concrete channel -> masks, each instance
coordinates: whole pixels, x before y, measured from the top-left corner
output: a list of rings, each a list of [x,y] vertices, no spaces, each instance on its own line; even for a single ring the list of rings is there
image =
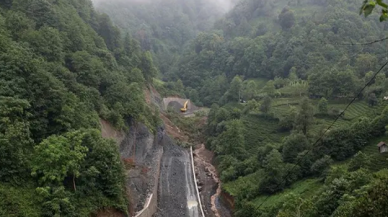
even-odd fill
[[[155,216],[158,217],[204,217],[201,204],[198,198],[199,194],[196,183],[192,157],[190,157],[190,152],[183,148],[175,145],[165,145],[161,165],[158,195],[158,210]]]

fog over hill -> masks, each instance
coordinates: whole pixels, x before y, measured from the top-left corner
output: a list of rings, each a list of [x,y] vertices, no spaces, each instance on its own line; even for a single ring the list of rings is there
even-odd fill
[[[215,0],[203,1],[199,0],[198,2],[202,4],[205,2],[211,4],[215,4],[213,5],[219,8],[217,9],[222,9],[222,11],[226,12],[230,10],[238,1],[236,0]],[[123,3],[127,2],[136,3],[147,3],[166,2],[171,2],[171,0],[92,0],[94,4],[98,7],[99,4],[104,3]]]
[[[178,61],[178,59],[185,45],[196,37],[201,32],[205,32],[212,29],[216,21],[221,19],[233,6],[239,0],[140,0],[115,0],[111,1],[105,0],[93,0],[96,9],[108,15],[112,18],[113,23],[139,41],[142,49],[150,51],[153,55],[153,58],[161,74],[172,72],[172,68]]]

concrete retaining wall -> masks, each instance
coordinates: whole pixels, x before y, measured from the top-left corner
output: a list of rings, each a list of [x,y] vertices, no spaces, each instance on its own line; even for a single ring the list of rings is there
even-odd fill
[[[156,160],[157,164],[155,167],[157,168],[153,185],[152,193],[148,196],[143,209],[136,214],[135,217],[151,217],[156,213],[158,201],[157,202],[158,196],[158,186],[160,174],[160,169],[161,159],[163,155],[163,149],[159,149],[161,150],[159,154],[158,155],[158,159]]]

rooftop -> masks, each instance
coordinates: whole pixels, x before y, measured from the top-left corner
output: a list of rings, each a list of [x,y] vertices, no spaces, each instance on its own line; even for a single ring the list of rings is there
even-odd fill
[[[380,147],[384,145],[386,145],[386,143],[382,141],[383,142],[378,143],[378,145],[376,146]]]

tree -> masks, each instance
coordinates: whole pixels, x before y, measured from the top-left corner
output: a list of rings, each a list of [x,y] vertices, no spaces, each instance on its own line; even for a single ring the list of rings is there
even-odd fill
[[[327,114],[328,110],[328,102],[323,96],[318,103],[318,109],[321,114]]]
[[[360,13],[361,14],[362,12],[365,16],[365,17],[369,16],[377,5],[381,7],[382,8],[382,12],[380,18],[380,22],[388,20],[388,5],[381,0],[375,0],[377,1],[372,0],[374,1],[364,1],[364,2],[361,8]]]
[[[294,125],[298,112],[295,106],[290,106],[290,108],[285,115],[281,117],[279,122],[279,126],[281,129],[282,130],[293,130],[291,129],[295,126]]]
[[[275,95],[275,91],[276,91],[275,85],[273,80],[269,80],[271,81],[268,81],[263,89],[263,92],[267,94],[267,95],[272,97],[273,96]]]
[[[296,118],[295,125],[296,129],[300,130],[306,135],[308,131],[308,127],[313,123],[313,120],[314,110],[308,99],[309,98],[305,98],[303,99],[302,99],[299,112]]]
[[[236,75],[231,82],[230,87],[228,91],[228,100],[230,101],[239,102],[241,96],[242,80],[240,77],[241,76]]]
[[[184,88],[183,84],[181,79],[178,79],[176,82],[175,87],[176,91],[181,92],[183,92]]]
[[[263,167],[264,165],[265,176],[260,183],[260,187],[259,188],[262,193],[267,193],[271,194],[278,191],[283,189],[285,185],[285,181],[283,180],[284,170],[284,164],[282,160],[281,154],[275,149],[273,149],[265,158]]]
[[[298,80],[299,79],[297,73],[297,69],[294,67],[293,66],[290,70],[290,72],[288,78],[291,82],[294,82]]]
[[[359,151],[351,160],[349,164],[348,171],[355,171],[361,168],[367,168],[369,167],[371,162],[370,161],[369,157],[365,154],[363,152]]]
[[[365,54],[360,54],[357,56],[355,65],[360,77],[363,77],[366,73],[370,71],[374,71],[374,70],[376,67],[378,60],[376,56],[372,54],[367,53]]]
[[[157,75],[157,70],[154,65],[151,53],[148,51],[146,51],[143,55],[141,60],[140,69],[141,70],[146,81],[150,83],[153,80],[151,79]]]
[[[312,164],[311,168],[311,172],[316,175],[320,175],[324,173],[324,171],[326,171],[331,163],[332,163],[332,160],[330,156],[325,155],[325,156],[317,160]]]
[[[308,148],[309,144],[308,140],[304,134],[296,133],[297,134],[292,134],[284,139],[283,144],[283,149],[282,154],[284,162],[287,162],[292,163],[295,161],[298,154]]]
[[[315,158],[314,154],[310,151],[306,150],[304,151],[299,153],[297,157],[295,162],[300,166],[301,174],[302,177],[305,177],[311,175],[311,166],[313,165]]]
[[[284,31],[285,30],[289,29],[293,26],[294,26],[295,21],[295,17],[293,12],[290,10],[286,8],[284,8],[280,14],[279,16],[279,20],[280,24]]]
[[[233,119],[235,120],[228,121],[226,127],[226,131],[225,131],[218,136],[218,137],[220,141],[219,145],[216,149],[216,153],[223,155],[230,155],[240,160],[243,160],[246,155],[245,147],[244,128],[241,120]]]
[[[244,87],[243,96],[244,96],[244,100],[248,100],[247,101],[252,99],[256,96],[257,88],[256,82],[252,80],[249,80]]]
[[[313,213],[314,206],[312,201],[307,199],[304,199],[298,196],[293,193],[291,193],[286,196],[285,201],[285,202],[282,207],[279,211],[276,217],[307,217],[312,215]]]
[[[378,100],[375,93],[370,93],[368,96],[368,103],[370,106],[374,106],[377,105],[378,101]]]
[[[66,189],[62,186],[58,187],[40,187],[36,189],[37,194],[43,198],[42,211],[42,215],[45,217],[59,217],[64,216],[68,217],[76,215],[75,209],[74,205],[70,199],[71,197],[71,193],[65,190]]]
[[[23,37],[25,38],[23,39],[30,43],[30,46],[41,55],[49,61],[62,61],[63,57],[63,52],[62,54],[63,46],[62,40],[60,36],[60,32],[56,29],[51,27],[43,27],[36,31],[31,31]]]
[[[82,145],[88,147],[89,151],[80,167],[81,174],[78,179],[79,185],[82,185],[82,191],[90,195],[95,192],[99,192],[108,197],[114,198],[118,203],[125,202],[126,193],[124,189],[125,181],[125,177],[124,168],[120,158],[116,143],[112,140],[102,138],[99,130],[87,130],[84,134]]]
[[[342,177],[341,178],[333,180],[334,181],[327,186],[326,187],[319,197],[319,199],[315,202],[315,206],[317,209],[313,216],[331,216],[331,215],[339,205],[339,199],[348,191],[349,181]]]
[[[254,98],[253,100],[249,100],[244,106],[244,108],[242,112],[244,114],[249,114],[250,111],[258,109],[259,105],[259,104]]]
[[[334,216],[342,217],[351,217],[356,216],[354,217],[373,216],[385,216],[388,212],[387,208],[388,204],[387,203],[388,199],[387,194],[388,190],[387,185],[388,187],[387,171],[383,170],[378,173],[377,179],[368,186],[362,189],[359,195],[351,200],[344,203],[336,211]],[[378,176],[384,173],[386,173],[381,177]]]
[[[25,100],[17,99],[10,97],[0,97],[0,174],[0,181],[17,181],[24,176],[28,166],[27,164],[30,157],[29,153],[31,150],[33,142],[30,136],[29,122],[27,120],[31,117],[31,113],[27,112],[31,105]]]
[[[40,184],[44,186],[51,184],[61,185],[66,177],[71,176],[73,181],[73,188],[76,190],[75,178],[79,177],[81,165],[85,158],[88,148],[81,145],[84,134],[80,131],[75,131],[66,134],[63,136],[50,136],[35,147],[34,157],[32,163],[32,175],[38,177]]]
[[[271,107],[272,100],[271,97],[267,96],[263,99],[262,105],[261,103],[260,107],[260,111],[266,114],[270,111]]]

